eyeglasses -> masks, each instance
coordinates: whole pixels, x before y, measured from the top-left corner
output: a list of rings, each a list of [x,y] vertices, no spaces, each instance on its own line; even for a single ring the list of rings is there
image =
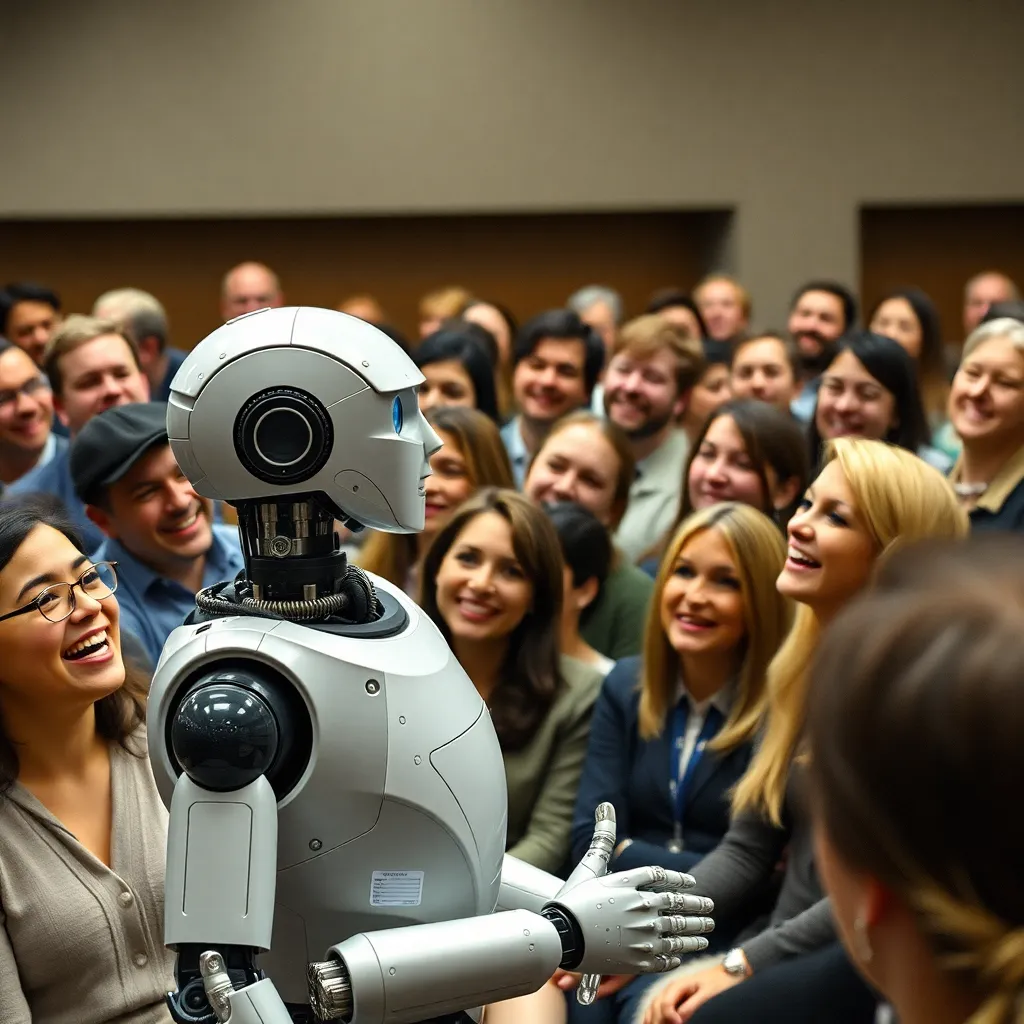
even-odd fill
[[[28,604],[0,617],[0,622],[36,609],[48,621],[58,623],[70,616],[76,608],[75,587],[80,588],[82,592],[94,600],[101,601],[113,595],[117,587],[116,562],[98,562],[86,570],[75,583],[59,583],[48,586]]]
[[[18,397],[23,394],[28,396],[32,396],[39,392],[50,389],[49,381],[45,376],[41,375],[27,381],[18,388],[0,391],[0,408],[4,407],[17,401]]]

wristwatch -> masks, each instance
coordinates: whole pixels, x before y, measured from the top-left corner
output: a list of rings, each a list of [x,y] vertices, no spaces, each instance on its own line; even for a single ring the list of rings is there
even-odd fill
[[[748,962],[742,949],[737,947],[732,949],[727,953],[722,962],[722,966],[728,974],[738,977],[746,977],[750,972]]]

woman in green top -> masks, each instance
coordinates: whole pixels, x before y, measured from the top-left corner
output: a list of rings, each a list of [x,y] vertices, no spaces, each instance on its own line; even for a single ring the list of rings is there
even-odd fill
[[[487,488],[463,505],[434,541],[424,561],[422,607],[435,622],[489,708],[504,756],[508,794],[507,852],[548,872],[558,872],[567,861],[572,811],[587,744],[590,716],[602,679],[600,670],[560,655],[559,638],[562,598],[562,562],[557,534],[545,513],[515,491]]]

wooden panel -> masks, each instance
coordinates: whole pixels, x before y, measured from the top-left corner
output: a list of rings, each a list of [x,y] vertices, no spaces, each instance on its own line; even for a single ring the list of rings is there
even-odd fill
[[[37,280],[57,289],[68,311],[88,311],[98,293],[113,287],[136,286],[154,293],[168,308],[174,345],[188,349],[217,326],[220,279],[228,268],[245,259],[262,260],[279,272],[288,303],[333,307],[349,294],[367,292],[378,296],[393,323],[414,336],[418,299],[429,289],[461,283],[480,297],[502,300],[521,319],[545,308],[561,305],[575,288],[591,282],[607,282],[622,291],[630,312],[639,312],[652,290],[666,285],[691,286],[703,273],[727,219],[723,213],[658,212],[618,214],[302,219],[101,221],[0,221],[0,281]]]
[[[962,342],[963,287],[968,279],[983,270],[999,269],[1024,288],[1024,205],[865,209],[861,215],[862,292],[865,312],[889,289],[914,284],[928,293],[938,304],[946,342]]]

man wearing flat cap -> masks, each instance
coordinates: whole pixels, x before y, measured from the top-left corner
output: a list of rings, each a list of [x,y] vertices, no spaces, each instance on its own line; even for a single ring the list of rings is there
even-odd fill
[[[132,403],[109,409],[90,419],[71,443],[70,467],[76,493],[86,506],[86,513],[107,537],[92,558],[118,562],[118,601],[123,629],[139,638],[155,666],[168,635],[181,623],[193,608],[195,595],[199,590],[235,576],[244,567],[236,529],[214,521],[213,501],[197,494],[176,463],[169,444],[166,426],[167,406],[164,402]]]

